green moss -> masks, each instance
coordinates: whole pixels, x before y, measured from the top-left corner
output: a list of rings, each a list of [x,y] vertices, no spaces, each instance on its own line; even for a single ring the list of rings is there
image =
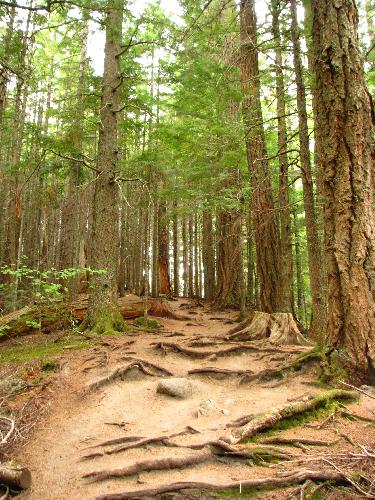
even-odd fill
[[[41,363],[41,370],[45,372],[53,372],[57,369],[58,365],[54,360],[43,360]]]
[[[109,335],[127,331],[127,326],[122,317],[119,311],[115,308],[106,307],[99,310],[94,313],[89,314],[81,326],[81,330],[90,330],[92,333]]]
[[[58,356],[64,352],[64,347],[68,346],[73,349],[79,350],[88,347],[88,342],[77,339],[68,338],[63,342],[59,343],[49,342],[26,344],[7,348],[0,350],[0,363],[9,363],[26,362],[40,359],[48,361],[53,356]]]
[[[323,399],[324,392],[322,395],[322,404],[319,408],[296,415],[289,418],[285,418],[279,422],[270,429],[263,432],[245,441],[248,442],[257,442],[257,440],[266,435],[270,436],[280,431],[300,426],[306,423],[319,420],[326,418],[342,405],[343,400],[337,399],[334,400],[330,399]],[[347,399],[345,399],[346,403]]]
[[[160,325],[156,320],[144,317],[139,317],[134,320],[134,324],[144,331],[154,331],[160,328]]]

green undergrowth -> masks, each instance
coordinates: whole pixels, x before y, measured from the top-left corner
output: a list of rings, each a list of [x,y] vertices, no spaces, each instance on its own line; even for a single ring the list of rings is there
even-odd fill
[[[89,342],[76,337],[67,337],[60,342],[46,341],[35,343],[24,343],[23,345],[21,340],[20,345],[2,348],[0,352],[0,364],[19,363],[23,363],[36,360],[43,360],[49,363],[52,357],[60,355],[68,350],[79,350],[87,348],[89,346]]]
[[[134,320],[134,324],[142,330],[148,332],[152,332],[157,330],[160,328],[160,324],[154,319],[147,318],[143,316],[139,317]]]

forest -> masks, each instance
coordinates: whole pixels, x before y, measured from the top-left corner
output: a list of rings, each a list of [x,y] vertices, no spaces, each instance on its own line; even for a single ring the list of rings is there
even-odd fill
[[[33,500],[156,498],[193,498],[336,499],[375,498],[375,1],[365,0],[0,0],[0,500],[16,497]]]

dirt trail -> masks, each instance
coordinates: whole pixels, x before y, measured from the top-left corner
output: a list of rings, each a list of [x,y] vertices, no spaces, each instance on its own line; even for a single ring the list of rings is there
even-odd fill
[[[145,437],[176,433],[189,426],[200,432],[177,437],[173,441],[182,445],[199,443],[218,438],[227,433],[226,424],[241,416],[261,412],[307,393],[312,394],[318,390],[304,384],[307,375],[294,376],[281,386],[274,383],[239,385],[236,376],[219,379],[205,375],[189,375],[193,388],[193,396],[182,401],[155,392],[160,378],[132,372],[129,378],[119,380],[84,396],[83,389],[91,382],[107,374],[117,366],[127,364],[126,356],[133,356],[152,361],[166,368],[178,376],[186,376],[189,370],[200,367],[217,367],[235,370],[250,370],[257,371],[280,364],[285,355],[249,351],[226,356],[197,359],[172,351],[164,352],[152,345],[163,340],[187,345],[188,340],[199,336],[208,339],[222,338],[229,327],[225,320],[233,318],[234,313],[211,313],[202,308],[190,309],[191,322],[161,319],[162,328],[157,334],[141,332],[122,337],[103,337],[103,345],[97,345],[90,350],[72,355],[62,371],[59,383],[53,388],[54,396],[52,410],[36,431],[18,458],[21,463],[29,467],[33,476],[33,488],[20,497],[29,500],[72,500],[93,499],[98,495],[155,486],[169,482],[185,480],[220,482],[249,478],[249,470],[252,478],[266,476],[270,471],[265,467],[250,467],[245,461],[236,461],[223,458],[211,460],[202,464],[178,470],[144,472],[132,477],[94,483],[82,478],[84,474],[99,470],[119,468],[147,458],[190,455],[193,451],[185,448],[151,445],[93,459],[82,461],[84,455],[104,448],[91,448],[100,442],[126,435]],[[330,431],[320,431],[319,438],[331,439],[336,435]],[[174,309],[181,311],[181,301],[174,302]],[[196,349],[215,350],[215,346],[196,347]],[[315,431],[311,428],[306,436],[314,436]],[[170,337],[175,331],[183,335]],[[135,340],[131,345],[126,343]]]

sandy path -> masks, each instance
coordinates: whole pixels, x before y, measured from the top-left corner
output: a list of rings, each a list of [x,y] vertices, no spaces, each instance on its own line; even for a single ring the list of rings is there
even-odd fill
[[[167,448],[156,445],[101,457],[88,461],[81,461],[82,456],[91,451],[87,448],[102,441],[124,435],[152,436],[177,432],[190,425],[201,433],[178,438],[179,444],[196,443],[219,437],[226,433],[225,424],[240,416],[260,412],[314,390],[302,384],[303,376],[293,378],[281,387],[272,388],[259,385],[239,385],[236,379],[217,380],[206,376],[190,376],[193,387],[193,396],[185,400],[178,400],[156,393],[158,378],[145,375],[113,383],[85,397],[82,396],[82,388],[89,382],[113,369],[129,351],[140,357],[160,364],[179,376],[185,376],[189,369],[206,366],[257,371],[277,364],[270,355],[259,359],[259,353],[247,352],[243,354],[220,357],[215,360],[195,359],[176,353],[164,355],[156,350],[151,344],[176,331],[186,335],[164,339],[178,343],[200,334],[205,337],[219,337],[230,328],[224,321],[208,319],[213,316],[227,318],[232,315],[225,313],[209,313],[197,308],[200,314],[192,315],[192,325],[173,320],[161,320],[164,330],[156,334],[141,333],[133,337],[105,338],[107,345],[77,354],[66,366],[60,382],[56,387],[52,411],[37,430],[18,459],[32,470],[33,485],[30,491],[21,496],[30,500],[64,500],[93,499],[100,494],[160,485],[165,482],[187,480],[222,481],[247,478],[249,474],[247,462],[218,460],[181,470],[146,472],[137,476],[124,479],[92,483],[82,479],[83,474],[96,470],[119,468],[134,462],[155,456],[184,456],[193,452],[182,448]],[[198,407],[208,400],[213,401],[215,408],[209,416],[198,415]],[[256,467],[251,474],[264,475],[269,473],[266,468]],[[129,338],[136,340],[133,345],[123,346]],[[127,422],[124,428],[107,424]],[[96,364],[105,359],[106,365],[101,367]],[[181,301],[174,305],[177,310]],[[83,371],[91,365],[92,369]]]

